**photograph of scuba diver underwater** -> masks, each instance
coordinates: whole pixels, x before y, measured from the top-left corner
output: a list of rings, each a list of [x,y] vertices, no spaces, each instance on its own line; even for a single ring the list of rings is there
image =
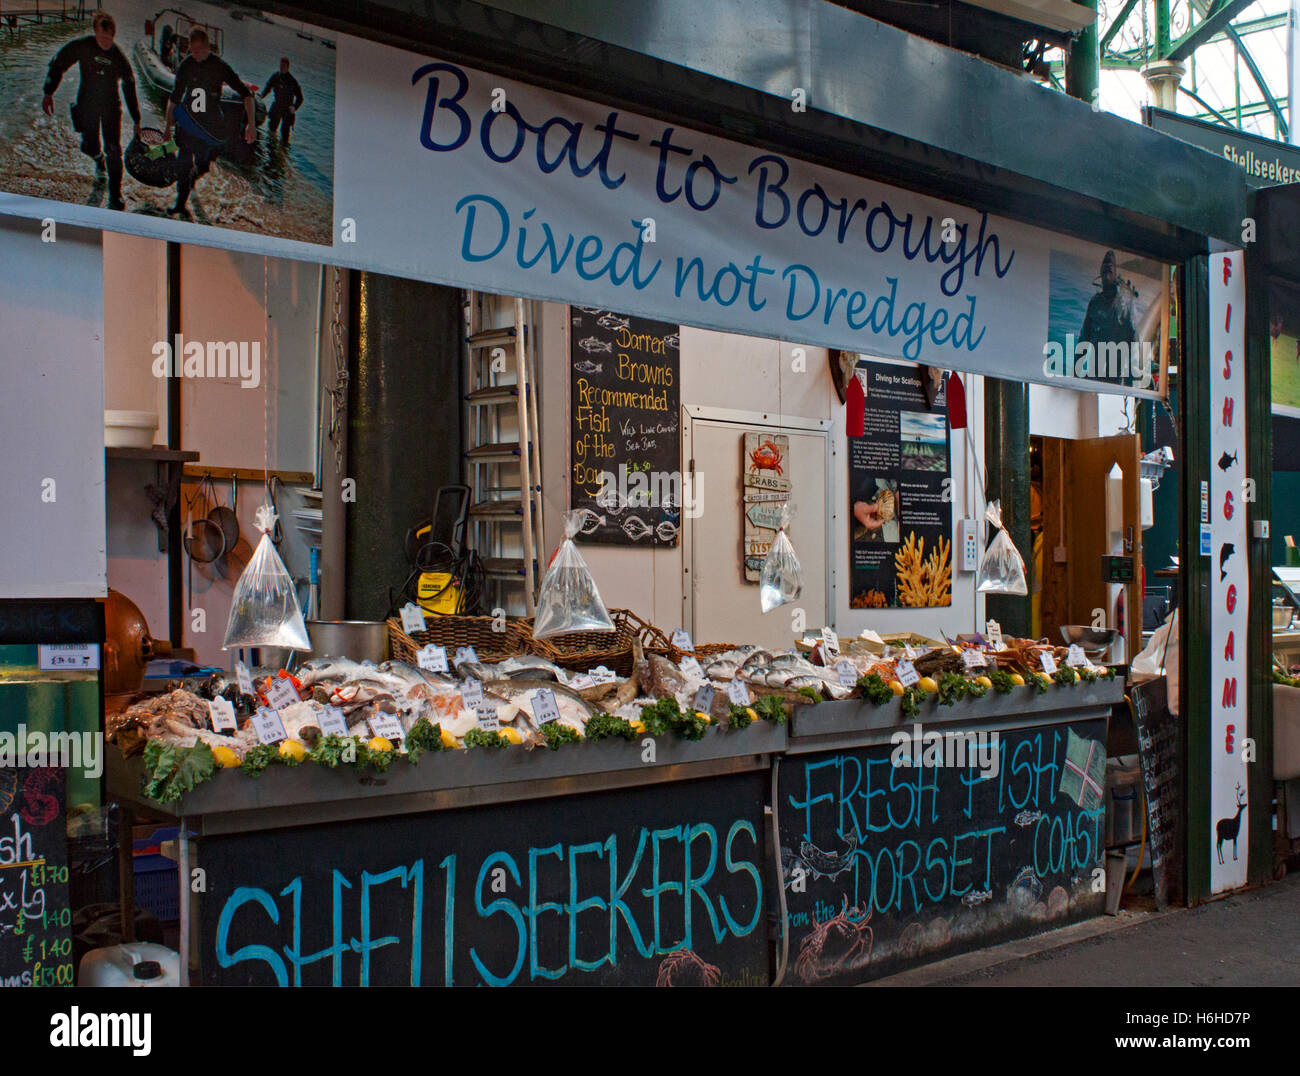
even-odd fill
[[[157,0],[117,0],[98,12],[86,7],[84,17],[16,19],[0,35],[0,89],[9,105],[0,116],[0,190],[28,196],[187,221],[304,242],[330,244],[333,230],[335,43],[297,22],[277,21],[255,10],[187,2],[178,8],[159,8]]]
[[[1045,352],[1045,363],[1060,355],[1066,364],[1060,375],[1163,392],[1162,366],[1163,358],[1159,345],[1161,314],[1165,300],[1164,265],[1120,250],[1091,247],[1085,252],[1052,249],[1050,258],[1048,336],[1049,347],[1059,345],[1059,351]],[[1067,362],[1073,356],[1073,368]]]

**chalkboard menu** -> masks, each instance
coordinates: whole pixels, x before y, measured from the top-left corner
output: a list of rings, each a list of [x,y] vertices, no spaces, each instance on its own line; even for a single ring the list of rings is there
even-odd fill
[[[1168,709],[1167,681],[1162,677],[1133,684],[1129,691],[1135,719],[1146,806],[1148,847],[1151,858],[1157,904],[1160,908],[1183,902],[1183,836],[1184,814],[1181,804],[1181,726]]]
[[[681,472],[679,326],[592,308],[571,307],[570,341],[571,433],[571,509],[583,512],[583,527],[578,541],[645,546],[676,546],[683,504],[691,500]]]
[[[0,768],[0,986],[73,986],[73,969],[68,886],[64,772],[54,768]]]
[[[200,908],[202,981],[210,985],[767,985],[768,975],[763,883],[764,773],[754,772],[655,786],[250,834],[204,837],[201,857],[209,886]]]
[[[869,980],[924,962],[1058,926],[1103,911],[1105,718],[992,733],[980,740],[945,738],[942,724],[904,727],[909,741],[787,757],[780,766],[777,802],[781,863],[789,940],[784,985],[842,985]],[[939,741],[915,738],[915,729],[940,735]]]

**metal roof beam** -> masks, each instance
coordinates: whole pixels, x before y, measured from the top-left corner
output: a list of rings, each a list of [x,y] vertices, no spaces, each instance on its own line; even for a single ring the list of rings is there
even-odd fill
[[[1126,0],[1125,5],[1117,15],[1099,42],[1099,50],[1104,54],[1107,46],[1121,28],[1139,0]]]
[[[1174,60],[1183,60],[1194,50],[1226,26],[1234,16],[1251,4],[1254,0],[1220,0],[1202,21],[1172,44],[1167,56],[1159,58]]]

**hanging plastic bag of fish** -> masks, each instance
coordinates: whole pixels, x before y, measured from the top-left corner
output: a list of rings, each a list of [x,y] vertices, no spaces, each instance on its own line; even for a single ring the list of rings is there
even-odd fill
[[[615,631],[614,626],[588,567],[572,539],[581,531],[584,519],[583,510],[566,512],[564,519],[566,536],[547,570],[541,585],[536,611],[533,635],[538,638],[585,631]]]
[[[765,614],[782,605],[794,601],[800,596],[802,588],[802,569],[786,532],[791,518],[791,509],[788,502],[782,506],[779,528],[762,564],[760,574],[760,597],[761,611]]]
[[[270,537],[275,525],[275,512],[267,505],[257,510],[256,523],[262,534],[254,553],[236,584],[222,648],[258,646],[272,646],[309,651],[311,646],[292,580]]]
[[[997,532],[981,560],[977,576],[977,588],[979,592],[1025,596],[1028,592],[1024,562],[1001,520],[1000,501],[994,500],[987,505],[985,519]]]

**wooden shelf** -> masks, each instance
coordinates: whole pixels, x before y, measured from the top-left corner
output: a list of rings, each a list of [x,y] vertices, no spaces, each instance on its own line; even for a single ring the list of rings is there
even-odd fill
[[[198,461],[201,455],[194,451],[174,450],[155,445],[149,448],[115,447],[105,447],[106,459],[142,460],[160,462],[175,462],[186,463]]]

